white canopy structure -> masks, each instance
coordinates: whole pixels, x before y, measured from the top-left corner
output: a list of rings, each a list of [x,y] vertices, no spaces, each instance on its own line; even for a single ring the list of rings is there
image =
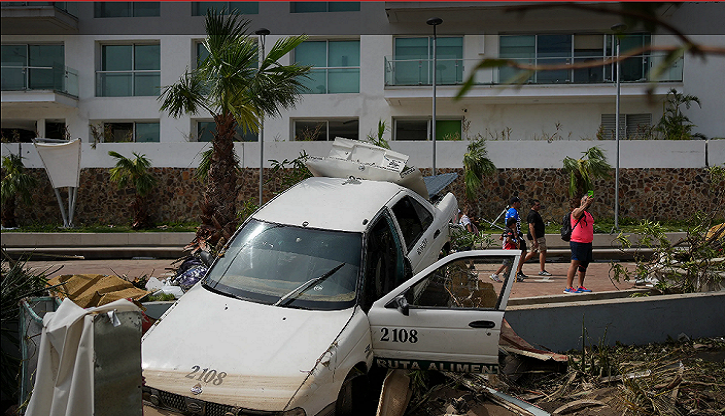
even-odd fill
[[[32,141],[41,159],[57,198],[63,219],[64,227],[73,227],[73,218],[77,196],[77,190],[79,186],[81,149],[81,143],[80,139],[69,141],[37,138]],[[58,189],[63,187],[68,187],[68,207],[66,212],[60,193]]]

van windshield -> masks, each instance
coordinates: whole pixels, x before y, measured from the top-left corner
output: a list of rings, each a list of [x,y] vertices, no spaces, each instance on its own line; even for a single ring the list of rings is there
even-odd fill
[[[297,308],[329,310],[347,308],[354,305],[361,260],[362,235],[357,233],[312,229],[250,220],[234,238],[224,254],[209,271],[204,281],[204,287],[215,292],[257,302]]]

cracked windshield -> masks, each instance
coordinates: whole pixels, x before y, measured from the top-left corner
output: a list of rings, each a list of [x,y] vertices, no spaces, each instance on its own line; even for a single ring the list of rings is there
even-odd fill
[[[338,232],[267,223],[251,219],[232,241],[224,254],[211,269],[203,285],[208,289],[227,295],[252,301],[296,308],[330,310],[350,307],[354,304],[356,287],[361,259],[361,235],[357,233]]]

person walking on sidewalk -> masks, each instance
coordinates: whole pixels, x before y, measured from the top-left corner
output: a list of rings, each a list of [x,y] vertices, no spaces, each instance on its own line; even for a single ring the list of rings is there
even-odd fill
[[[518,263],[516,276],[517,280],[522,280],[528,277],[521,271],[527,254],[527,247],[521,229],[521,221],[518,210],[521,208],[521,199],[515,196],[510,199],[510,207],[505,216],[505,221],[508,226],[508,220],[511,218],[515,218],[518,232],[517,239],[521,252],[521,256]]]
[[[506,250],[514,250],[519,248],[520,241],[523,240],[519,236],[519,232],[517,227],[516,218],[511,217],[506,221],[506,226],[501,236],[504,242],[503,249]],[[505,270],[507,275],[509,273],[513,265],[512,259],[506,258],[503,263],[495,273],[490,276],[490,279],[496,282],[501,282],[499,275]],[[517,276],[515,281],[524,281]]]
[[[529,261],[538,251],[540,268],[538,275],[548,277],[552,274],[545,270],[545,266],[547,251],[547,247],[545,235],[545,224],[539,212],[540,209],[544,208],[538,199],[534,199],[531,203],[531,209],[527,216],[528,230],[527,238],[531,241],[532,249],[530,253],[525,257],[524,262]]]
[[[594,218],[588,210],[594,200],[591,196],[587,195],[581,198],[578,208],[573,201],[570,219],[572,228],[573,228],[570,240],[571,256],[571,263],[567,275],[567,286],[564,293],[575,293],[592,292],[584,286],[584,280],[586,276],[587,267],[592,260],[592,249]],[[578,270],[579,276],[579,286],[575,289],[573,286],[573,279]]]

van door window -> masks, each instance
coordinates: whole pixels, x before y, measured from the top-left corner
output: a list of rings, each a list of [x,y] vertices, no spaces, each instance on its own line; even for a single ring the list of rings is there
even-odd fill
[[[364,287],[366,310],[376,300],[383,296],[406,280],[403,254],[397,235],[389,219],[385,216],[381,216],[371,228],[367,241],[367,256],[365,264]]]
[[[394,205],[392,209],[400,227],[409,252],[425,231],[433,222],[433,215],[421,204],[409,196],[406,196]]]

